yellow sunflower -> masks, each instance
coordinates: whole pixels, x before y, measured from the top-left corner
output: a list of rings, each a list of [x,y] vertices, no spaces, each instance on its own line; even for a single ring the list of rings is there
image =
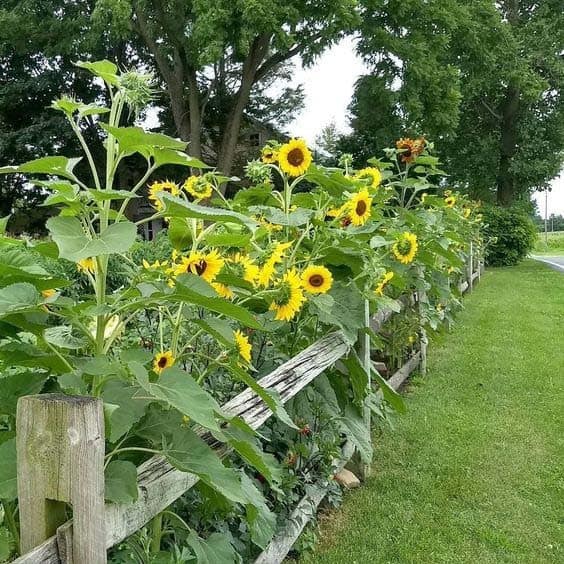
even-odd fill
[[[149,188],[149,200],[151,200],[153,206],[159,211],[163,210],[163,205],[158,196],[164,193],[168,193],[174,196],[179,196],[180,190],[177,184],[171,181],[166,180],[162,182],[155,181]]]
[[[251,358],[252,346],[249,341],[248,337],[238,330],[233,333],[234,335],[235,341],[239,354],[244,361],[249,364],[251,363]]]
[[[396,259],[403,264],[408,264],[412,262],[418,249],[417,236],[414,234],[406,231],[400,235],[392,247],[392,251]]]
[[[259,275],[259,268],[254,262],[252,258],[244,254],[240,253],[236,253],[236,254],[228,260],[233,264],[241,268],[240,277],[254,285]]]
[[[278,159],[281,170],[291,176],[296,177],[305,173],[311,164],[312,160],[312,155],[303,139],[292,139],[287,143],[282,146],[278,153]]]
[[[409,163],[415,160],[423,151],[425,147],[425,142],[424,138],[422,138],[415,140],[408,138],[400,138],[396,143],[396,148],[401,152],[400,157],[403,163]]]
[[[358,180],[369,180],[368,186],[372,188],[377,188],[380,184],[382,179],[382,175],[379,169],[374,167],[368,167],[358,171],[355,175],[354,178]]]
[[[193,175],[188,177],[184,183],[183,188],[196,199],[205,199],[210,198],[213,192],[213,188],[212,184],[203,177]]]
[[[275,320],[290,321],[300,310],[305,300],[301,285],[300,277],[296,271],[293,269],[286,272],[278,285],[278,293],[270,305],[270,310],[275,312]]]
[[[272,147],[268,145],[262,149],[261,154],[261,159],[263,163],[268,164],[272,164],[277,162],[278,158],[278,154],[277,150]]]
[[[371,210],[372,200],[367,190],[362,190],[352,196],[348,203],[348,217],[353,225],[358,226],[363,226],[371,215]]]
[[[302,274],[301,278],[303,287],[307,292],[314,294],[322,294],[328,292],[332,286],[333,280],[331,272],[326,267],[311,265],[306,268]]]
[[[154,261],[153,263],[149,263],[145,258],[142,262],[144,269],[149,270],[158,270],[167,266],[167,261],[160,262],[159,260]]]
[[[224,264],[224,260],[215,249],[206,254],[201,252],[191,252],[188,257],[182,257],[181,262],[174,269],[174,274],[177,276],[181,274],[188,273],[194,274],[201,277],[209,283],[213,282],[216,277],[221,270]]]
[[[172,351],[169,351],[158,353],[155,357],[153,361],[153,369],[158,375],[165,369],[170,367],[174,365],[175,359],[173,356]]]
[[[94,274],[96,272],[97,266],[96,260],[93,258],[87,258],[81,260],[77,262],[77,268],[79,272],[88,273]]]
[[[279,241],[276,245],[270,256],[260,268],[257,278],[257,284],[264,287],[268,286],[274,275],[276,264],[281,263],[285,255],[286,250],[292,245],[292,242],[280,243]]]
[[[471,210],[472,211],[470,207],[464,207],[463,211],[463,215],[465,219],[468,219],[471,214]]]
[[[391,281],[394,276],[394,272],[390,271],[386,271],[380,279],[376,286],[375,290],[374,290],[377,295],[381,296],[383,295],[383,291],[386,285]]]
[[[456,202],[456,198],[453,196],[447,196],[444,201],[445,201],[445,205],[450,208],[453,208]]]
[[[234,295],[233,291],[227,285],[220,283],[216,282],[212,282],[211,284],[212,286],[216,291],[219,296],[222,297],[226,299],[231,299],[235,296]]]
[[[41,291],[41,294],[44,299],[48,299],[53,297],[56,293],[56,290],[54,289],[46,289]]]

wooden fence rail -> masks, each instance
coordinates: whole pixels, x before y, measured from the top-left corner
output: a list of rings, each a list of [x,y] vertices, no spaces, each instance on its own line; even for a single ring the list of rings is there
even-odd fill
[[[85,429],[80,415],[68,415],[80,401],[73,397],[41,395],[21,398],[18,404],[18,482],[21,515],[22,546],[27,552],[15,560],[15,564],[57,564],[61,563],[88,564],[102,564],[106,562],[106,549],[116,545],[141,528],[197,483],[199,477],[175,469],[161,456],[154,456],[138,467],[139,498],[133,503],[100,505],[100,497],[103,493],[103,465],[99,468],[99,458],[87,456],[88,448],[103,441],[103,419],[89,419],[89,429]],[[277,391],[284,404],[349,351],[349,345],[342,332],[336,331],[320,339],[258,381],[264,389]],[[254,429],[258,429],[273,413],[254,391],[247,389],[222,406],[227,413],[239,416]],[[281,562],[307,522],[300,526],[287,526],[287,532],[278,534],[257,562]],[[32,432],[30,424],[45,407],[36,407],[50,401],[52,413],[44,421],[57,421],[61,424],[43,433]],[[422,352],[417,352],[390,379],[390,385],[397,389],[419,364]],[[462,293],[471,288],[473,281],[480,276],[483,266],[478,260],[478,270],[474,271],[474,259],[470,260],[467,279],[458,287]],[[302,516],[306,506],[315,509],[326,494],[319,487],[316,495],[297,507],[295,513]],[[377,332],[392,314],[392,310],[381,310],[370,320],[371,329]],[[66,502],[72,504],[74,520],[65,522],[64,513],[56,502]],[[204,439],[223,457],[229,450],[203,433]],[[101,408],[100,400],[89,399],[90,409],[98,413]],[[401,301],[402,308],[416,300],[405,296]],[[38,509],[31,510],[29,503],[35,493]],[[37,468],[31,469],[30,460],[44,460]],[[35,486],[28,492],[32,475]],[[276,555],[275,559],[268,560],[266,554]],[[65,448],[53,446],[62,442]],[[344,452],[342,464],[348,459]],[[27,427],[31,431],[22,433]]]

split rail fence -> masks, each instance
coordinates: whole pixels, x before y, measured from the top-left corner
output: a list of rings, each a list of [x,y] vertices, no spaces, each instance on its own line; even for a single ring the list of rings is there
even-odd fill
[[[138,500],[127,504],[104,504],[104,422],[101,399],[44,394],[19,398],[17,419],[18,485],[22,556],[13,562],[17,564],[104,564],[107,560],[107,551],[141,528],[198,482],[198,476],[176,470],[161,456],[154,456],[138,467]],[[341,331],[335,331],[320,339],[259,381],[261,387],[278,392],[283,403],[288,401],[349,351],[349,345]],[[314,516],[327,491],[327,486],[321,483],[313,487],[298,504],[283,528],[275,536],[264,552],[255,560],[255,564],[273,564],[282,562],[306,525]],[[222,406],[224,411],[240,417],[254,429],[260,428],[273,413],[251,389],[247,389]],[[387,382],[396,391],[415,369],[426,362],[426,338],[422,338],[420,348]],[[470,291],[483,272],[483,263],[470,251],[465,279],[460,285],[460,292]],[[371,329],[377,332],[392,315],[392,310],[382,310],[370,320]],[[335,468],[342,469],[354,453],[354,447],[346,442]],[[224,457],[229,451],[210,437],[205,438]],[[65,521],[65,505],[70,504],[73,510],[73,520]],[[369,362],[369,341],[364,340],[364,358]]]

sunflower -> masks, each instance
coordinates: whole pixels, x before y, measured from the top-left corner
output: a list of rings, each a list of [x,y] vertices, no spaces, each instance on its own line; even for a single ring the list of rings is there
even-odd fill
[[[353,225],[358,226],[364,225],[370,216],[371,212],[372,199],[369,195],[368,190],[365,189],[353,195],[348,203],[348,217]]]
[[[254,285],[259,275],[259,267],[254,263],[253,259],[246,255],[241,253],[237,253],[229,259],[229,262],[238,267],[237,270],[239,270],[238,275],[246,281]]]
[[[358,171],[355,175],[354,178],[358,180],[369,180],[368,186],[371,188],[377,188],[380,184],[382,179],[382,175],[379,169],[374,167],[368,167]]]
[[[240,330],[236,330],[234,334],[235,341],[239,354],[244,361],[249,364],[251,363],[251,357],[252,347],[247,336],[243,334]]]
[[[175,267],[173,271],[176,276],[186,273],[198,275],[209,283],[213,282],[216,277],[221,270],[224,264],[224,260],[215,249],[206,254],[192,251],[188,257],[182,257],[181,262]]]
[[[381,296],[383,295],[383,291],[386,285],[391,281],[394,276],[394,272],[390,271],[386,271],[383,275],[378,282],[374,291],[377,295]]]
[[[234,295],[233,291],[227,285],[220,283],[216,282],[212,282],[211,285],[216,291],[219,296],[224,298],[227,299],[231,299],[235,296]]]
[[[81,260],[77,262],[77,268],[79,272],[94,274],[96,272],[97,266],[96,260],[93,258],[87,258]]]
[[[257,278],[257,284],[264,287],[268,286],[274,275],[276,264],[281,263],[284,257],[286,251],[292,244],[292,242],[281,243],[277,243],[270,256],[260,268]]]
[[[268,164],[273,164],[277,162],[278,158],[278,151],[272,147],[268,145],[262,149],[261,154],[261,159],[263,163]]]
[[[44,299],[48,299],[53,297],[56,293],[56,290],[54,289],[46,289],[41,291],[41,294]]]
[[[305,300],[301,285],[300,277],[296,271],[293,269],[286,272],[281,280],[278,284],[278,294],[272,302],[269,309],[275,312],[275,320],[290,321],[301,308]]]
[[[169,351],[158,353],[155,357],[153,361],[153,369],[158,375],[165,369],[170,367],[174,365],[175,359],[173,356],[172,351]]]
[[[158,196],[164,193],[168,193],[174,196],[179,196],[180,190],[177,184],[171,181],[166,180],[162,182],[155,181],[149,188],[149,199],[157,210],[160,211],[163,209],[163,205]]]
[[[149,263],[146,259],[143,259],[142,264],[144,269],[149,270],[158,270],[167,266],[167,261],[163,261],[162,263],[158,260],[154,261],[153,263]]]
[[[444,200],[446,206],[450,208],[453,208],[456,202],[456,198],[453,196],[447,196]]]
[[[409,163],[413,161],[423,152],[425,145],[425,140],[422,138],[415,140],[408,138],[400,138],[396,143],[396,147],[401,153],[400,157],[403,163]]]
[[[408,264],[412,262],[418,249],[417,237],[415,234],[408,232],[404,232],[397,239],[392,248],[393,254],[398,261],[404,264]]]
[[[183,188],[197,200],[210,198],[213,192],[213,188],[212,184],[203,177],[193,175],[188,177],[184,183]]]
[[[328,292],[332,286],[333,280],[331,272],[326,267],[311,265],[306,268],[302,274],[301,278],[303,287],[307,292],[314,294],[322,294]]]
[[[471,208],[467,206],[465,206],[463,210],[463,215],[465,219],[468,219],[471,214]]]
[[[307,171],[312,161],[312,155],[303,139],[292,139],[287,143],[282,146],[278,153],[278,158],[280,169],[289,175],[295,177],[302,175]]]

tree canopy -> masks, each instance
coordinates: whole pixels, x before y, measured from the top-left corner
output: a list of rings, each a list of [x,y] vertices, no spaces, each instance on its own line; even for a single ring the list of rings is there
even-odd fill
[[[564,120],[562,89],[564,81],[564,62],[561,51],[564,38],[564,13],[560,0],[539,2],[512,0],[497,2],[490,0],[365,0],[363,4],[362,29],[359,51],[373,72],[359,80],[351,107],[354,134],[343,141],[343,147],[361,158],[371,156],[376,149],[404,135],[423,134],[433,139],[452,176],[451,181],[480,197],[495,198],[499,204],[507,205],[536,189],[543,189],[558,172],[563,162]]]

